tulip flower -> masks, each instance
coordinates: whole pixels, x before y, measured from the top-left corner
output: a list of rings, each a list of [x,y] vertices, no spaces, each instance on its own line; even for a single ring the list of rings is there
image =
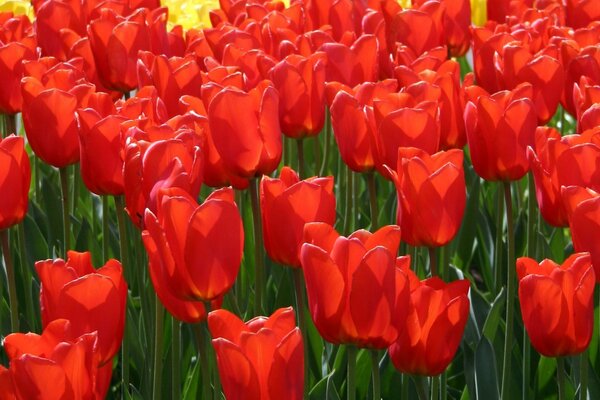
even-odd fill
[[[159,191],[156,215],[148,208],[145,213],[145,226],[144,243],[152,261],[158,257],[163,261],[155,263],[156,272],[171,293],[180,300],[211,301],[221,296],[232,287],[237,275],[243,255],[244,233],[241,219],[231,187],[214,191],[200,206],[186,191],[176,188]]]
[[[72,329],[72,323],[64,319],[59,319],[52,322],[46,327],[41,335],[16,333],[8,335],[3,342],[4,349],[10,361],[9,369],[0,366],[0,398],[20,400],[31,399],[100,399],[105,397],[110,380],[102,379],[106,372],[98,368],[97,333],[93,332],[79,335]],[[110,373],[113,365],[109,365],[111,369],[105,369]]]
[[[98,350],[100,364],[108,363],[116,354],[120,348],[124,330],[125,320],[127,292],[127,284],[124,279],[121,264],[115,260],[110,260],[102,267],[95,270],[91,263],[91,256],[90,252],[80,253],[70,250],[67,254],[67,262],[61,259],[41,261],[36,262],[35,267],[41,282],[40,289],[40,303],[43,325],[48,326],[52,321],[62,318],[70,320],[74,334],[79,335],[96,331],[98,335]]]
[[[444,44],[444,20],[445,8],[440,1],[429,0],[414,3],[422,3],[417,7],[403,10],[395,15],[391,23],[391,29],[394,34],[394,38],[390,42],[399,42],[405,44],[417,54],[421,54],[431,49]],[[421,34],[413,34],[418,31]]]
[[[373,113],[373,101],[397,90],[397,83],[393,79],[375,83],[367,82],[357,86],[353,89],[340,89],[330,103],[331,121],[335,139],[343,161],[350,169],[356,172],[367,172],[375,168],[377,155],[376,140],[376,125]]]
[[[562,137],[558,131],[543,128],[539,128],[536,132],[536,149],[528,148],[528,155],[536,186],[536,197],[542,216],[550,225],[558,227],[567,226],[569,222],[567,213],[561,197],[561,186],[581,186],[600,191],[600,171],[588,166],[600,164],[600,131],[587,131],[580,135],[569,135]]]
[[[567,212],[572,239],[573,246],[577,252],[588,252],[590,253],[595,272],[596,279],[600,281],[600,239],[600,200],[600,194],[594,190],[588,189],[578,186],[561,187],[562,199]]]
[[[280,102],[279,106],[281,130],[286,136],[297,139],[307,136],[313,136],[319,133],[323,128],[325,119],[325,54],[318,52],[307,58],[297,55],[289,55],[271,69],[270,74],[274,87],[278,90]]]
[[[213,141],[226,169],[243,178],[251,178],[258,175],[269,174],[277,168],[282,155],[282,138],[279,124],[278,99],[277,91],[272,87],[268,81],[263,81],[257,87],[246,92],[230,87],[224,88],[213,97],[208,108],[208,114],[209,124]]]
[[[0,198],[0,230],[6,229],[21,222],[24,218],[27,212],[31,174],[29,158],[25,150],[24,138],[11,135],[0,141],[0,190],[3,194]]]
[[[123,162],[121,152],[122,148],[121,131],[121,123],[127,119],[118,115],[109,94],[99,92],[94,94],[97,107],[91,107],[77,110],[77,119],[79,123],[80,165],[81,176],[87,188],[92,192],[99,195],[111,195],[115,196],[123,194],[124,190],[123,175]]]
[[[471,35],[470,31],[471,19],[471,5],[469,0],[440,0],[444,10],[443,15],[443,35],[448,47],[449,55],[453,57],[459,57],[464,55],[469,50]],[[429,0],[420,0],[412,2],[417,6],[420,7]]]
[[[79,108],[86,107],[89,97],[94,91],[94,86],[86,81],[79,61],[75,60],[65,63],[58,63],[56,59],[48,58],[26,64],[27,77],[23,78],[21,85],[23,100],[23,122],[28,141],[35,154],[48,164],[58,168],[62,168],[79,161],[80,156],[78,130],[74,112]]]
[[[462,150],[455,149],[430,155],[421,150],[413,148],[400,148],[398,154],[398,165],[396,171],[388,170],[394,181],[398,195],[398,209],[397,218],[403,234],[401,239],[412,246],[420,246],[435,247],[444,246],[452,240],[460,228],[466,203],[465,180],[463,165],[463,154]]]
[[[592,0],[566,0],[566,9],[567,25],[575,29],[585,27],[591,23],[600,19],[600,10],[597,4]]]
[[[573,97],[577,120],[577,132],[580,133],[590,129],[600,126],[600,108],[598,104],[600,103],[600,85],[595,85],[588,77],[582,76],[579,83],[575,83],[573,89]]]
[[[469,314],[469,302],[468,293],[470,286],[469,280],[462,280],[446,283],[437,277],[432,277],[421,282],[409,268],[409,262],[403,262],[399,259],[400,268],[409,276],[410,288],[410,297],[408,309],[408,317],[403,319],[396,319],[398,338],[389,348],[390,357],[396,369],[403,373],[433,376],[440,374],[445,370],[454,357],[462,338]]]
[[[596,278],[589,253],[576,253],[569,257],[560,265],[547,258],[540,263],[528,257],[518,258],[516,267],[519,280],[519,298],[524,324],[532,344],[536,351],[547,357],[555,357],[573,355],[583,352],[589,345],[593,331],[594,317],[594,304],[593,297]]]
[[[597,46],[583,46],[572,40],[563,40],[560,44],[560,54],[561,60],[565,73],[563,97],[561,101],[562,106],[572,115],[576,115],[576,108],[573,95],[574,91],[574,85],[579,82],[582,76],[586,76],[589,84],[600,84],[600,48]]]
[[[352,87],[362,83],[376,81],[379,75],[378,58],[377,54],[378,48],[377,38],[373,35],[361,35],[351,46],[347,46],[341,43],[327,43],[321,46],[321,50],[327,54],[326,81],[336,81]]]
[[[270,317],[256,317],[245,323],[229,311],[219,310],[211,312],[208,317],[208,324],[217,358],[217,365],[225,397],[230,400],[254,399],[259,400],[289,399],[298,400],[303,399],[304,375],[304,355],[301,331],[296,327],[294,310],[290,307],[276,310]]]
[[[470,149],[473,166],[478,175],[484,179],[493,181],[500,180],[510,181],[522,178],[529,171],[529,163],[527,157],[527,148],[534,145],[537,122],[535,107],[531,100],[532,94],[531,84],[523,84],[511,91],[502,91],[492,95],[484,94],[468,102],[464,114],[467,137]]]
[[[279,179],[273,179],[266,176],[262,178],[260,189],[263,235],[267,253],[272,260],[287,266],[300,268],[299,252],[302,243],[304,224],[311,222],[323,222],[331,225],[335,223],[336,213],[335,208],[336,202],[333,190],[334,182],[333,177],[315,177],[301,181],[295,171],[288,167],[282,167]]]
[[[310,312],[317,328],[323,338],[334,344],[353,344],[357,346],[378,349],[386,348],[396,339],[398,332],[392,325],[394,310],[405,307],[406,303],[397,306],[397,293],[403,292],[406,286],[396,287],[396,277],[395,258],[400,242],[400,228],[396,226],[386,226],[373,233],[362,230],[355,232],[347,238],[339,235],[330,225],[319,222],[306,224],[304,234],[304,242],[301,251],[300,258],[305,278]]]

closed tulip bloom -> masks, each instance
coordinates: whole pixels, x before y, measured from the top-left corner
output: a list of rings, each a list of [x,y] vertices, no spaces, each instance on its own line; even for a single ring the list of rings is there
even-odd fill
[[[349,46],[339,43],[325,43],[319,49],[327,54],[326,81],[336,81],[352,87],[365,82],[372,82],[378,80],[379,73],[378,54],[377,54],[379,46],[376,36],[372,35],[361,35],[354,43]]]
[[[21,84],[23,100],[23,122],[28,141],[34,153],[46,163],[57,168],[62,168],[79,161],[80,154],[79,147],[79,138],[75,113],[78,108],[86,107],[89,96],[94,92],[94,86],[86,81],[79,63],[75,60],[71,63],[59,63],[51,58],[28,63],[25,67],[30,73],[23,79]]]
[[[421,54],[431,49],[439,46],[445,44],[444,31],[444,22],[445,8],[440,1],[428,0],[430,1],[419,1],[414,3],[422,3],[420,6],[413,8],[403,10],[395,15],[391,23],[390,30],[395,33],[392,42],[399,42],[404,44],[411,48],[415,54]],[[414,34],[414,32],[420,32],[420,34]]]
[[[276,310],[270,317],[255,317],[245,323],[235,315],[225,310],[212,311],[208,317],[208,326],[213,338],[212,343],[217,356],[217,365],[225,396],[228,400],[241,400],[245,399],[264,400],[289,399],[298,400],[303,398],[304,375],[304,353],[301,333],[296,324],[294,309],[290,307]]]
[[[438,247],[446,245],[453,239],[460,228],[466,203],[465,179],[463,165],[463,154],[462,150],[455,149],[430,155],[421,150],[413,148],[400,148],[398,158],[398,166],[396,171],[389,170],[395,183],[398,196],[398,209],[397,218],[403,234],[401,239],[412,246]]]
[[[91,263],[91,256],[90,252],[80,253],[69,250],[66,263],[63,259],[40,261],[36,262],[35,267],[41,282],[40,293],[40,303],[43,325],[48,326],[51,321],[62,318],[71,320],[73,332],[77,335],[98,331],[98,350],[101,364],[109,362],[116,354],[120,348],[124,330],[127,293],[127,284],[124,279],[121,264],[115,260],[110,260],[102,267],[96,270]]]
[[[306,224],[304,234],[304,242],[301,251],[300,258],[306,282],[309,308],[314,322],[323,339],[335,344],[349,344],[377,349],[387,348],[396,338],[398,333],[392,323],[393,315],[396,308],[397,295],[396,280],[395,258],[400,242],[400,228],[396,226],[386,226],[373,233],[362,230],[355,232],[347,238],[339,235],[331,225],[319,222]]]
[[[297,173],[287,166],[282,168],[279,179],[275,179],[264,176],[261,181],[260,192],[264,242],[267,253],[272,260],[287,266],[300,268],[299,252],[302,243],[304,224],[311,222],[323,222],[334,226],[336,215],[336,200],[333,192],[334,182],[333,177],[315,177],[300,181]]]
[[[159,195],[156,214],[149,210],[145,211],[145,225],[147,232],[145,242],[148,253],[153,249],[153,241],[165,268],[162,272],[164,283],[175,296],[181,300],[210,301],[225,294],[233,285],[238,273],[243,253],[244,235],[241,217],[234,199],[234,194],[232,188],[226,188],[215,191],[200,205],[186,192],[180,189],[162,189]],[[150,254],[152,260],[157,254]]]
[[[0,365],[0,398],[14,400],[39,399],[43,400],[58,399],[75,399],[90,400],[103,398],[109,385],[104,386],[100,377],[101,373],[98,368],[97,333],[93,332],[79,335],[71,328],[73,324],[63,318],[52,322],[46,327],[41,335],[33,334],[14,333],[7,336],[2,343],[10,362],[8,370]]]
[[[29,158],[24,147],[24,138],[13,135],[0,140],[0,192],[4,194],[0,198],[0,230],[6,229],[22,221],[27,212],[28,206],[28,197],[31,178],[31,172]]]
[[[389,347],[390,358],[398,371],[409,374],[433,376],[438,375],[444,371],[453,359],[462,338],[469,314],[469,300],[468,295],[470,284],[468,280],[462,280],[446,283],[437,277],[420,281],[408,267],[408,263],[402,263],[401,267],[404,272],[409,275],[410,289],[410,295],[408,317],[402,320],[397,320],[398,340]]]
[[[534,145],[537,122],[535,107],[531,100],[532,94],[531,84],[522,84],[513,90],[499,92],[492,95],[483,94],[476,99],[468,102],[464,113],[466,132],[473,166],[478,175],[486,180],[495,181],[501,180],[508,181],[517,180],[523,177],[529,170],[529,162],[527,158],[527,148]]]
[[[120,195],[124,192],[121,129],[121,125],[127,118],[117,115],[111,97],[106,93],[99,92],[94,94],[96,101],[96,106],[77,110],[77,116],[79,131],[80,153],[80,169],[82,178],[87,188],[92,192],[99,195]]]
[[[282,137],[279,123],[278,98],[277,92],[268,81],[262,81],[257,87],[247,92],[234,88],[228,87],[223,89],[214,96],[210,102],[208,109],[209,124],[213,141],[226,169],[243,178],[249,178],[271,173],[278,167],[282,154]]]
[[[325,54],[318,52],[307,58],[297,55],[289,55],[273,67],[270,72],[270,77],[279,93],[279,109],[281,130],[286,136],[297,139],[318,134],[323,129],[325,118]]]
[[[536,148],[529,148],[528,153],[536,186],[536,197],[541,214],[546,222],[553,226],[560,227],[569,225],[568,216],[561,195],[561,186],[581,186],[600,191],[600,171],[588,166],[600,164],[600,131],[587,131],[580,135],[569,135],[562,137],[558,131],[540,127],[536,132]]]
[[[531,258],[523,257],[519,258],[516,265],[519,282],[519,298],[524,324],[534,349],[546,357],[554,357],[574,355],[581,353],[588,347],[593,332],[594,314],[594,306],[593,297],[596,280],[589,253],[576,253],[567,258],[561,266],[548,258],[539,263]]]

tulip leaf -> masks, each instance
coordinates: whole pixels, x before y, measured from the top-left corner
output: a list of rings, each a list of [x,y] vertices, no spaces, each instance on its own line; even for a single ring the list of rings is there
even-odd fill
[[[477,398],[481,399],[485,398],[491,400],[499,398],[499,392],[496,367],[496,360],[493,346],[487,337],[483,336],[477,345],[475,352],[475,360],[474,364],[475,374],[475,381]]]
[[[492,344],[495,338],[498,327],[502,318],[502,312],[504,308],[504,304],[506,299],[505,291],[504,286],[496,297],[489,311],[489,313],[485,321],[483,328],[483,334]]]
[[[549,386],[553,379],[556,374],[557,363],[555,358],[552,358],[541,356],[538,365],[536,377],[536,387],[537,397]]]

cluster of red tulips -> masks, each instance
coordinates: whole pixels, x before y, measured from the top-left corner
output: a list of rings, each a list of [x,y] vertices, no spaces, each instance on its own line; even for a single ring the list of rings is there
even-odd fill
[[[0,399],[100,399],[108,396],[131,396],[129,326],[135,318],[136,303],[157,301],[155,310],[152,397],[162,398],[164,324],[163,307],[177,320],[191,325],[196,336],[202,398],[253,399],[299,399],[318,395],[310,381],[316,331],[328,344],[344,345],[347,377],[341,390],[352,400],[357,395],[357,354],[368,354],[372,367],[369,399],[383,397],[381,372],[389,360],[402,375],[402,393],[414,390],[420,398],[448,396],[446,370],[453,361],[473,312],[473,289],[503,299],[503,353],[496,356],[502,368],[494,390],[506,400],[518,390],[511,376],[520,316],[533,349],[545,357],[557,357],[559,398],[567,396],[564,357],[582,354],[577,390],[581,399],[588,399],[588,364],[597,358],[588,349],[594,329],[594,289],[600,278],[600,7],[595,0],[486,0],[413,0],[409,9],[392,0],[300,0],[296,1],[224,0],[210,14],[210,26],[187,29],[168,21],[169,9],[156,0],[34,0],[32,21],[24,15],[0,11],[0,111],[5,120],[0,150],[0,226],[10,312],[0,314],[10,318],[10,331],[2,331],[6,367],[0,366]],[[29,238],[20,224],[32,208],[37,213],[46,166],[57,168],[61,190],[63,235],[48,252],[51,259],[35,262],[39,292],[39,311],[30,293],[19,293],[14,265],[13,253],[25,252]],[[478,269],[477,259],[463,265],[465,273],[452,264],[452,240],[478,221],[463,218],[467,209],[491,201],[493,215],[475,214],[496,221],[496,238],[477,246],[492,246],[492,288],[471,272]],[[96,270],[72,225],[81,214],[78,180],[103,204],[88,214],[102,219],[102,267]],[[538,263],[542,225],[570,229],[573,249]],[[277,265],[290,268],[284,277],[294,303],[282,304],[270,297],[287,289],[273,288]],[[16,333],[30,316],[41,315],[42,333]],[[525,210],[523,196],[529,200],[522,246],[516,239],[515,221]],[[488,10],[484,26],[473,25],[471,3]],[[118,237],[120,262],[109,258],[112,237]],[[115,204],[117,229],[110,231],[110,198]],[[171,398],[181,396],[181,382],[172,382]],[[20,267],[29,270],[27,254],[20,253]],[[173,323],[171,337],[180,336],[181,323]],[[523,387],[524,399],[532,392],[529,381]],[[19,298],[28,300],[27,313],[19,304]],[[536,201],[543,220],[536,223]],[[394,201],[381,201],[386,191]]]

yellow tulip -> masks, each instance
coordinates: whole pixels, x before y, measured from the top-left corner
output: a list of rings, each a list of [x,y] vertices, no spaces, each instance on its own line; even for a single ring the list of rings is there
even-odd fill
[[[486,23],[487,19],[487,0],[470,0],[471,4],[471,16],[473,23],[477,26],[482,26]]]
[[[9,0],[7,1],[0,2],[0,12],[13,12],[14,15],[18,15],[23,14],[27,15],[32,20],[34,16],[33,8],[29,1],[17,0]]]

